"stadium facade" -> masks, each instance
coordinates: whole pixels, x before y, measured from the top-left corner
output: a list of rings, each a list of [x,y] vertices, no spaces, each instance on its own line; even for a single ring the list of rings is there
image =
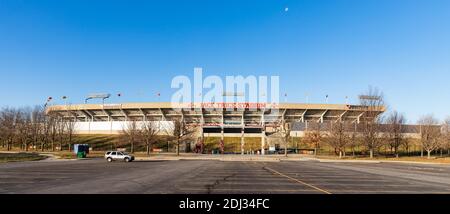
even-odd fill
[[[172,121],[179,120],[198,129],[197,137],[236,137],[240,137],[244,143],[246,137],[261,137],[261,147],[264,148],[267,137],[275,133],[280,126],[287,123],[292,124],[289,136],[300,137],[314,124],[326,124],[332,121],[349,121],[357,130],[359,122],[366,119],[369,108],[358,105],[336,104],[317,104],[283,103],[276,104],[264,103],[188,103],[175,105],[168,102],[156,102],[152,103],[95,104],[61,105],[55,105],[47,107],[46,114],[55,114],[75,123],[74,132],[78,134],[120,134],[127,126],[130,121],[143,122],[153,122],[170,127]],[[384,106],[376,109],[371,109],[371,115],[380,116],[385,110]],[[404,131],[412,135],[416,134],[416,130],[412,127]],[[323,126],[320,131],[327,131],[327,126]]]
[[[68,105],[54,105],[47,108],[47,114],[56,114],[76,123],[76,132],[82,134],[119,134],[123,129],[125,124],[130,121],[152,121],[159,122],[181,120],[187,124],[201,126],[206,134],[210,131],[220,129],[220,132],[231,133],[229,129],[239,129],[255,131],[254,129],[259,129],[261,132],[279,125],[283,122],[293,123],[292,122],[304,123],[313,122],[324,123],[328,121],[334,121],[338,120],[349,121],[353,123],[359,123],[363,118],[368,109],[360,105],[330,104],[308,104],[286,103],[275,104],[261,103],[194,103],[182,104],[174,106],[172,103],[160,102],[156,103],[135,103],[113,104],[90,104]],[[376,110],[376,115],[383,113],[386,109],[380,108]]]

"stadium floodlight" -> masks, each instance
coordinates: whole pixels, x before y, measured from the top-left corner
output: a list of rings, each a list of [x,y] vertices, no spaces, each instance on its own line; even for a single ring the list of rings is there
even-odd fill
[[[102,99],[103,104],[104,104],[104,100],[110,97],[112,95],[108,93],[95,93],[93,94],[87,95],[89,96],[85,99],[85,103],[87,103],[88,100],[93,99]]]

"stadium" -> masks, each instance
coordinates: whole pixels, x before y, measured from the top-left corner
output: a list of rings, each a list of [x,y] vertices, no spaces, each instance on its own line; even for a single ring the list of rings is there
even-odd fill
[[[283,103],[276,104],[264,103],[191,103],[175,105],[168,102],[156,102],[152,103],[95,104],[61,105],[54,105],[47,108],[47,114],[55,114],[75,123],[74,128],[74,133],[87,135],[104,134],[116,135],[122,132],[130,121],[143,122],[154,122],[171,126],[172,121],[178,120],[196,128],[194,139],[236,139],[236,144],[241,144],[243,149],[246,142],[260,144],[257,149],[254,144],[250,150],[259,149],[263,152],[272,146],[271,140],[277,141],[274,137],[282,124],[291,124],[289,131],[291,137],[303,137],[306,131],[313,129],[313,124],[323,124],[319,130],[325,132],[330,128],[326,124],[335,121],[346,121],[354,125],[355,132],[361,129],[358,125],[361,120],[368,119],[364,116],[368,113],[368,108],[360,105],[334,104],[317,104]],[[415,127],[406,125],[404,131],[413,136],[417,135]],[[385,106],[377,109],[372,109],[371,115],[381,115],[385,110]]]
[[[368,110],[362,106],[354,105],[324,104],[306,104],[284,103],[277,104],[255,103],[222,103],[212,106],[207,103],[188,104],[174,107],[170,102],[165,103],[135,103],[113,104],[91,104],[69,105],[55,105],[47,108],[47,114],[57,114],[67,119],[76,122],[76,132],[80,134],[118,134],[123,129],[123,125],[130,121],[153,121],[158,122],[167,121],[182,120],[187,124],[196,125],[202,127],[204,134],[218,133],[217,131],[225,136],[237,133],[262,133],[284,122],[304,123],[306,128],[308,122],[316,122],[323,123],[329,121],[343,120],[358,123],[364,117],[364,113]],[[386,109],[382,108],[377,110],[377,114],[383,113]]]

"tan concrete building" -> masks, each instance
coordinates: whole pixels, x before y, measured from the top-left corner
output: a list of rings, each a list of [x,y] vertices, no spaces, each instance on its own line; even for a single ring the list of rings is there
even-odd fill
[[[308,124],[315,123],[324,123],[341,120],[356,124],[365,118],[368,109],[358,105],[334,104],[317,104],[283,103],[278,104],[264,103],[187,103],[174,105],[166,102],[156,103],[138,103],[59,105],[49,106],[46,110],[47,114],[56,114],[75,123],[75,133],[82,134],[119,134],[127,125],[131,121],[136,121],[140,123],[151,122],[156,124],[160,127],[171,126],[171,121],[179,120],[198,128],[198,137],[241,137],[243,145],[246,137],[261,137],[261,148],[265,146],[266,137],[271,134],[284,123],[293,124],[290,135],[300,137],[308,128]],[[374,110],[377,116],[384,112],[385,107]]]

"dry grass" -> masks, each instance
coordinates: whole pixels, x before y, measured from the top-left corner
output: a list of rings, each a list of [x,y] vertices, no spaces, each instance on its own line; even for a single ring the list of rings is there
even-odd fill
[[[54,152],[48,153],[56,155],[58,158],[63,159],[77,159],[77,155],[72,152],[65,151],[62,151],[58,152]],[[105,154],[106,151],[90,151],[88,155],[87,153],[87,158],[103,158]],[[146,157],[148,156],[146,152],[136,152],[131,155],[134,155],[136,157]],[[157,153],[151,153],[150,156],[158,155],[157,154]]]
[[[38,153],[29,153],[22,152],[18,153],[0,153],[0,163],[9,162],[27,161],[31,161],[42,160],[46,158],[46,156],[39,155]]]
[[[77,157],[75,153],[67,151],[59,151],[57,152],[49,152],[49,153],[54,155],[61,159],[76,159]],[[88,158],[93,158],[104,157],[104,152],[102,151],[90,151],[87,155]]]

